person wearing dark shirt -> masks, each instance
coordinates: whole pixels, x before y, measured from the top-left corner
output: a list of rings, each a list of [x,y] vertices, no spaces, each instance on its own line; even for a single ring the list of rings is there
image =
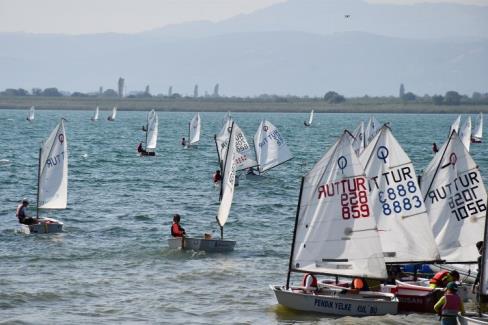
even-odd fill
[[[18,219],[19,223],[29,225],[36,224],[37,222],[32,217],[28,216],[27,211],[26,211],[29,204],[28,200],[24,198],[21,203],[22,204],[19,204],[16,210],[16,215]]]
[[[433,153],[437,153],[439,150],[436,143],[433,143],[432,145],[432,149]]]
[[[175,214],[173,217],[173,223],[171,227],[171,233],[172,237],[184,237],[186,234],[184,228],[182,228],[180,224],[180,220],[181,218],[179,214]]]
[[[476,244],[476,246],[480,256],[478,257],[477,261],[478,265],[478,269],[476,278],[472,287],[472,292],[475,293],[476,291],[476,287],[479,283],[480,282],[481,270],[482,254],[483,256],[484,242],[482,241],[478,241]]]
[[[216,183],[220,182],[222,180],[222,176],[221,175],[220,170],[216,170],[214,174],[213,175],[213,182]]]

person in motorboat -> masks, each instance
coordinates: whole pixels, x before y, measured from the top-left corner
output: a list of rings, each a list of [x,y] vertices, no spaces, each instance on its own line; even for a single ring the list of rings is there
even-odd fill
[[[214,184],[219,183],[222,179],[221,173],[220,170],[216,170],[212,177]]]
[[[461,298],[457,295],[458,287],[455,282],[449,282],[446,286],[446,291],[445,293],[434,306],[434,309],[441,318],[441,324],[446,325],[457,325],[457,317],[458,313],[464,314],[465,312],[463,303]]]
[[[181,141],[181,144],[183,147],[186,146],[186,139],[183,137]]]
[[[137,152],[141,154],[146,152],[143,147],[142,143],[141,141],[137,148]]]
[[[27,208],[29,204],[28,200],[25,197],[20,204],[18,206],[16,210],[16,216],[18,219],[19,223],[27,225],[30,225],[38,223],[35,219],[27,215]]]
[[[434,142],[432,145],[432,150],[434,154],[438,152],[439,150],[436,143]]]
[[[171,228],[171,233],[172,237],[184,237],[186,234],[185,229],[181,227],[180,222],[181,218],[179,214],[175,214],[173,217],[173,222]]]
[[[476,244],[477,249],[479,254],[479,256],[477,260],[478,268],[477,275],[473,284],[472,289],[472,293],[475,293],[476,291],[477,285],[478,285],[480,281],[481,271],[481,267],[484,244],[483,241],[478,241]]]
[[[437,272],[429,282],[429,287],[433,289],[438,288],[445,288],[449,282],[457,282],[460,280],[460,276],[458,271],[454,270],[450,271],[442,270],[438,272]]]
[[[317,279],[315,275],[311,273],[307,273],[303,276],[302,283],[302,290],[306,293],[316,293],[318,290],[318,283]]]

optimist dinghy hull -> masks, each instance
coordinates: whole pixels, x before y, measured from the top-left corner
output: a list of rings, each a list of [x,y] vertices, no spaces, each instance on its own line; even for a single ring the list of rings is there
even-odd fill
[[[168,240],[168,244],[171,249],[176,249],[181,248],[181,249],[198,251],[215,252],[228,252],[233,251],[236,243],[235,241],[214,239],[187,238],[181,239],[183,238],[172,238]]]
[[[377,292],[361,292],[357,294],[349,293],[344,289],[323,287],[317,294],[304,293],[302,288],[292,288],[287,290],[284,286],[270,286],[276,296],[278,303],[294,310],[309,311],[333,315],[346,316],[377,316],[389,314],[397,314],[398,308],[398,299],[392,294]]]
[[[39,223],[31,225],[27,225],[21,224],[20,232],[26,234],[36,234],[55,233],[59,233],[63,231],[64,224],[58,220],[50,218],[40,218]]]

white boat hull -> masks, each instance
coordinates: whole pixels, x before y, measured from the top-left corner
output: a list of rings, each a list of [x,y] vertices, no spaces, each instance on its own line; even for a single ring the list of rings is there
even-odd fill
[[[168,239],[168,244],[171,249],[181,249],[198,251],[215,252],[228,252],[233,251],[236,243],[235,241],[227,240],[212,239],[194,238],[190,238],[186,237],[183,241],[182,238],[174,238]]]
[[[270,286],[275,294],[279,304],[295,310],[316,312],[333,315],[344,316],[370,316],[392,314],[397,314],[398,308],[398,299],[392,294],[377,292],[361,292],[357,294],[352,293],[348,293],[346,289],[342,290],[337,288],[321,288],[319,294],[309,294],[305,293],[300,289],[287,289],[283,286]]]
[[[64,224],[58,220],[50,218],[40,218],[39,223],[31,225],[26,225],[22,224],[20,228],[20,232],[27,234],[36,234],[55,233],[59,233],[63,231]]]
[[[482,314],[481,317],[477,314],[472,314],[460,315],[459,313],[458,318],[458,324],[463,325],[487,324],[488,324],[488,314]]]

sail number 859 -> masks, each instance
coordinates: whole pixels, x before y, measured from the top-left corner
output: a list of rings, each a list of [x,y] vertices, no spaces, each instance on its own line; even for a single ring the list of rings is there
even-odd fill
[[[360,192],[341,193],[342,218],[346,220],[351,218],[370,217],[370,212],[368,202],[367,191],[358,191]]]

